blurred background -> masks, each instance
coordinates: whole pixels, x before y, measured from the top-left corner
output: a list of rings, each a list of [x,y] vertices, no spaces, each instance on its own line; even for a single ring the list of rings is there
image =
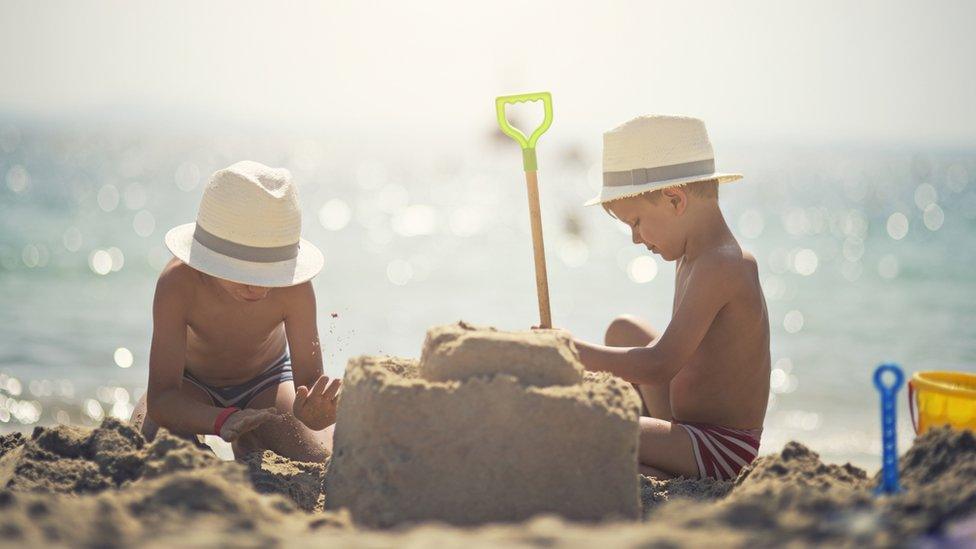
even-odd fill
[[[495,2],[484,6],[453,2],[45,2],[0,0],[0,433],[61,422],[91,425],[108,415],[127,417],[146,384],[154,280],[169,257],[162,237],[171,226],[192,221],[210,173],[244,158],[289,168],[300,188],[305,236],[325,251],[326,269],[314,280],[327,373],[340,374],[349,356],[377,353],[417,356],[427,327],[460,319],[507,329],[526,329],[538,320],[520,149],[495,128],[494,96],[548,89],[553,93],[555,122],[539,143],[540,185],[554,323],[584,338],[599,341],[608,322],[620,313],[640,314],[662,329],[669,321],[675,267],[631,243],[626,226],[581,203],[600,189],[602,133],[639,114],[672,113],[702,117],[708,125],[720,170],[744,173],[745,180],[721,187],[721,204],[736,235],[759,258],[771,323],[773,371],[763,452],[777,451],[789,439],[800,439],[829,459],[876,470],[880,451],[878,399],[869,377],[879,361],[897,361],[907,369],[976,370],[976,105],[976,37],[971,33],[976,7],[968,2]],[[898,409],[902,449],[913,437],[903,391]],[[528,129],[542,116],[527,106],[510,111],[510,119]]]

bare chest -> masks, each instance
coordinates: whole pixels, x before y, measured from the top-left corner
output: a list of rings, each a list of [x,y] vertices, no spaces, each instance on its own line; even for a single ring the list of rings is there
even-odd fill
[[[224,377],[217,372],[232,364],[236,372],[259,370],[270,361],[278,358],[285,349],[284,312],[280,303],[270,297],[258,302],[232,303],[201,295],[187,314],[187,366],[196,371],[207,370],[219,377]]]

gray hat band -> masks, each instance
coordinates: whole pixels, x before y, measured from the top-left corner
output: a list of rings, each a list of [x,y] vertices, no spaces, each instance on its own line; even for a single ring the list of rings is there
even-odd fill
[[[610,187],[640,185],[644,184],[704,175],[710,175],[714,173],[714,159],[703,160],[650,168],[640,168],[631,170],[610,172],[603,172],[603,186]]]
[[[205,230],[197,222],[193,236],[194,240],[213,251],[238,260],[263,263],[269,263],[290,260],[297,257],[299,249],[299,243],[275,247],[260,247],[245,245],[230,241],[212,234]]]

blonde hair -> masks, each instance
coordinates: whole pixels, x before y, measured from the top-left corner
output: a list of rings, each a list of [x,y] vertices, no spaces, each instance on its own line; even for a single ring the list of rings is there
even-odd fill
[[[718,199],[718,179],[708,179],[710,180],[697,181],[666,188],[683,188],[690,195],[704,199]],[[659,203],[663,189],[656,190],[620,199],[619,200],[630,198],[641,198],[647,200],[653,204]],[[617,218],[610,210],[609,205],[614,201],[612,201],[601,204],[605,211],[612,217]]]

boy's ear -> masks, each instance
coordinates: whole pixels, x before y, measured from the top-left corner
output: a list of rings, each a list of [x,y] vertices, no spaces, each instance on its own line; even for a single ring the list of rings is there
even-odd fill
[[[679,215],[683,213],[687,206],[688,198],[684,189],[680,187],[675,187],[661,190],[664,199],[669,207],[677,214]]]

